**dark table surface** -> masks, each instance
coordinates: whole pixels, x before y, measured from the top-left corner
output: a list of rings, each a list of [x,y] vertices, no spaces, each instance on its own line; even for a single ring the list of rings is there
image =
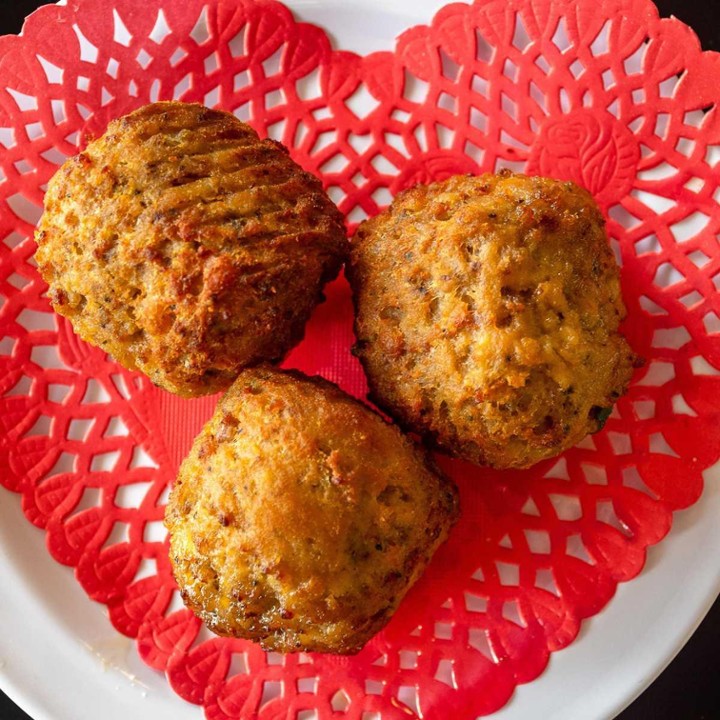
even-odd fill
[[[634,703],[618,716],[616,720],[720,720],[720,600],[718,600],[687,645],[663,673]],[[720,0],[655,0],[663,16],[674,15],[693,27],[706,50],[720,50]],[[42,0],[0,0],[0,35],[19,32],[23,17],[42,4]],[[0,692],[0,720],[28,720],[28,716]]]

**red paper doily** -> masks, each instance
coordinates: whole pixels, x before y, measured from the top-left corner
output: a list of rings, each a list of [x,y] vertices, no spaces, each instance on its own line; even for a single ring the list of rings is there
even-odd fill
[[[516,687],[541,673],[551,653],[573,641],[582,619],[600,611],[622,582],[641,571],[647,547],[667,534],[673,511],[694,503],[702,489],[702,471],[720,458],[720,247],[720,113],[714,104],[720,79],[720,54],[702,53],[694,33],[677,20],[660,20],[650,0],[498,0],[446,6],[429,25],[410,28],[393,50],[364,57],[332,49],[322,29],[295,21],[286,7],[268,0],[69,0],[67,6],[46,6],[31,16],[21,37],[0,37],[0,429],[2,484],[20,494],[27,519],[45,530],[53,558],[72,567],[89,597],[107,605],[114,627],[136,641],[146,663],[165,672],[177,694],[204,707],[208,718],[392,720],[410,716],[470,718],[501,708]],[[498,473],[442,459],[462,490],[463,519],[389,626],[356,657],[267,654],[251,643],[215,638],[177,601],[161,521],[169,482],[215,399],[184,401],[159,391],[76,338],[66,322],[52,314],[33,263],[33,227],[40,214],[44,185],[60,163],[112,119],[150,101],[175,97],[223,107],[288,145],[302,166],[320,175],[351,226],[388,203],[395,192],[416,182],[503,167],[576,180],[592,191],[608,216],[608,230],[620,260],[629,319],[624,327],[635,349],[649,360],[601,433],[530,471]],[[352,311],[346,282],[338,280],[287,364],[331,378],[356,395],[366,392],[361,370],[350,354]]]

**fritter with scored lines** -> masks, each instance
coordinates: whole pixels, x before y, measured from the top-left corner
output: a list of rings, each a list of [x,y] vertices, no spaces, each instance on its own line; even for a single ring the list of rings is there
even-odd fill
[[[186,397],[212,393],[229,386],[243,367],[263,361],[278,361],[303,335],[305,323],[321,295],[322,286],[337,275],[345,257],[347,244],[342,216],[324,192],[318,179],[300,169],[280,143],[259,139],[256,132],[230,114],[191,104],[164,102],[149,105],[110,123],[106,134],[64,164],[51,181],[45,199],[45,212],[38,229],[36,258],[55,310],[69,319],[82,338],[104,349],[128,369],[140,369],[162,388]]]

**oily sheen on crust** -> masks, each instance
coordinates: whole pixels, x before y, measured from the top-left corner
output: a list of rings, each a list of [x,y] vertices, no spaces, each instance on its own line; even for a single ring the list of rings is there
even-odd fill
[[[355,653],[387,623],[410,586],[415,582],[459,515],[456,487],[436,469],[426,452],[367,407],[324,379],[262,367],[244,371],[221,401],[215,413],[196,440],[173,489],[166,514],[174,573],[187,605],[217,634],[257,640],[267,650]]]

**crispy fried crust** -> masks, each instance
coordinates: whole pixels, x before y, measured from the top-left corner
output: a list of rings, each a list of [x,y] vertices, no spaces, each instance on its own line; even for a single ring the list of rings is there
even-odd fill
[[[342,217],[315,178],[298,167],[279,143],[259,139],[255,131],[228,113],[184,103],[153,103],[110,123],[107,133],[64,164],[51,181],[45,199],[45,211],[37,232],[37,261],[56,311],[69,318],[80,337],[108,351],[127,368],[141,370],[162,388],[184,396],[205,395],[227,387],[245,365],[280,359],[302,337],[306,321],[320,297],[323,284],[337,275],[347,250]]]
[[[376,414],[328,381],[264,367],[245,370],[225,395],[184,462],[168,503],[165,522],[171,534],[171,562],[186,604],[217,634],[257,640],[267,650],[355,653],[386,624],[458,517],[458,501],[456,487],[440,473],[422,450]]]
[[[616,264],[605,233],[602,216],[590,194],[571,183],[506,173],[477,177],[459,176],[428,186],[418,186],[398,196],[390,208],[361,225],[352,241],[348,276],[354,292],[357,344],[355,350],[368,375],[372,399],[400,422],[456,456],[501,468],[526,467],[570,447],[601,425],[610,407],[627,388],[636,359],[617,327],[625,314]]]

